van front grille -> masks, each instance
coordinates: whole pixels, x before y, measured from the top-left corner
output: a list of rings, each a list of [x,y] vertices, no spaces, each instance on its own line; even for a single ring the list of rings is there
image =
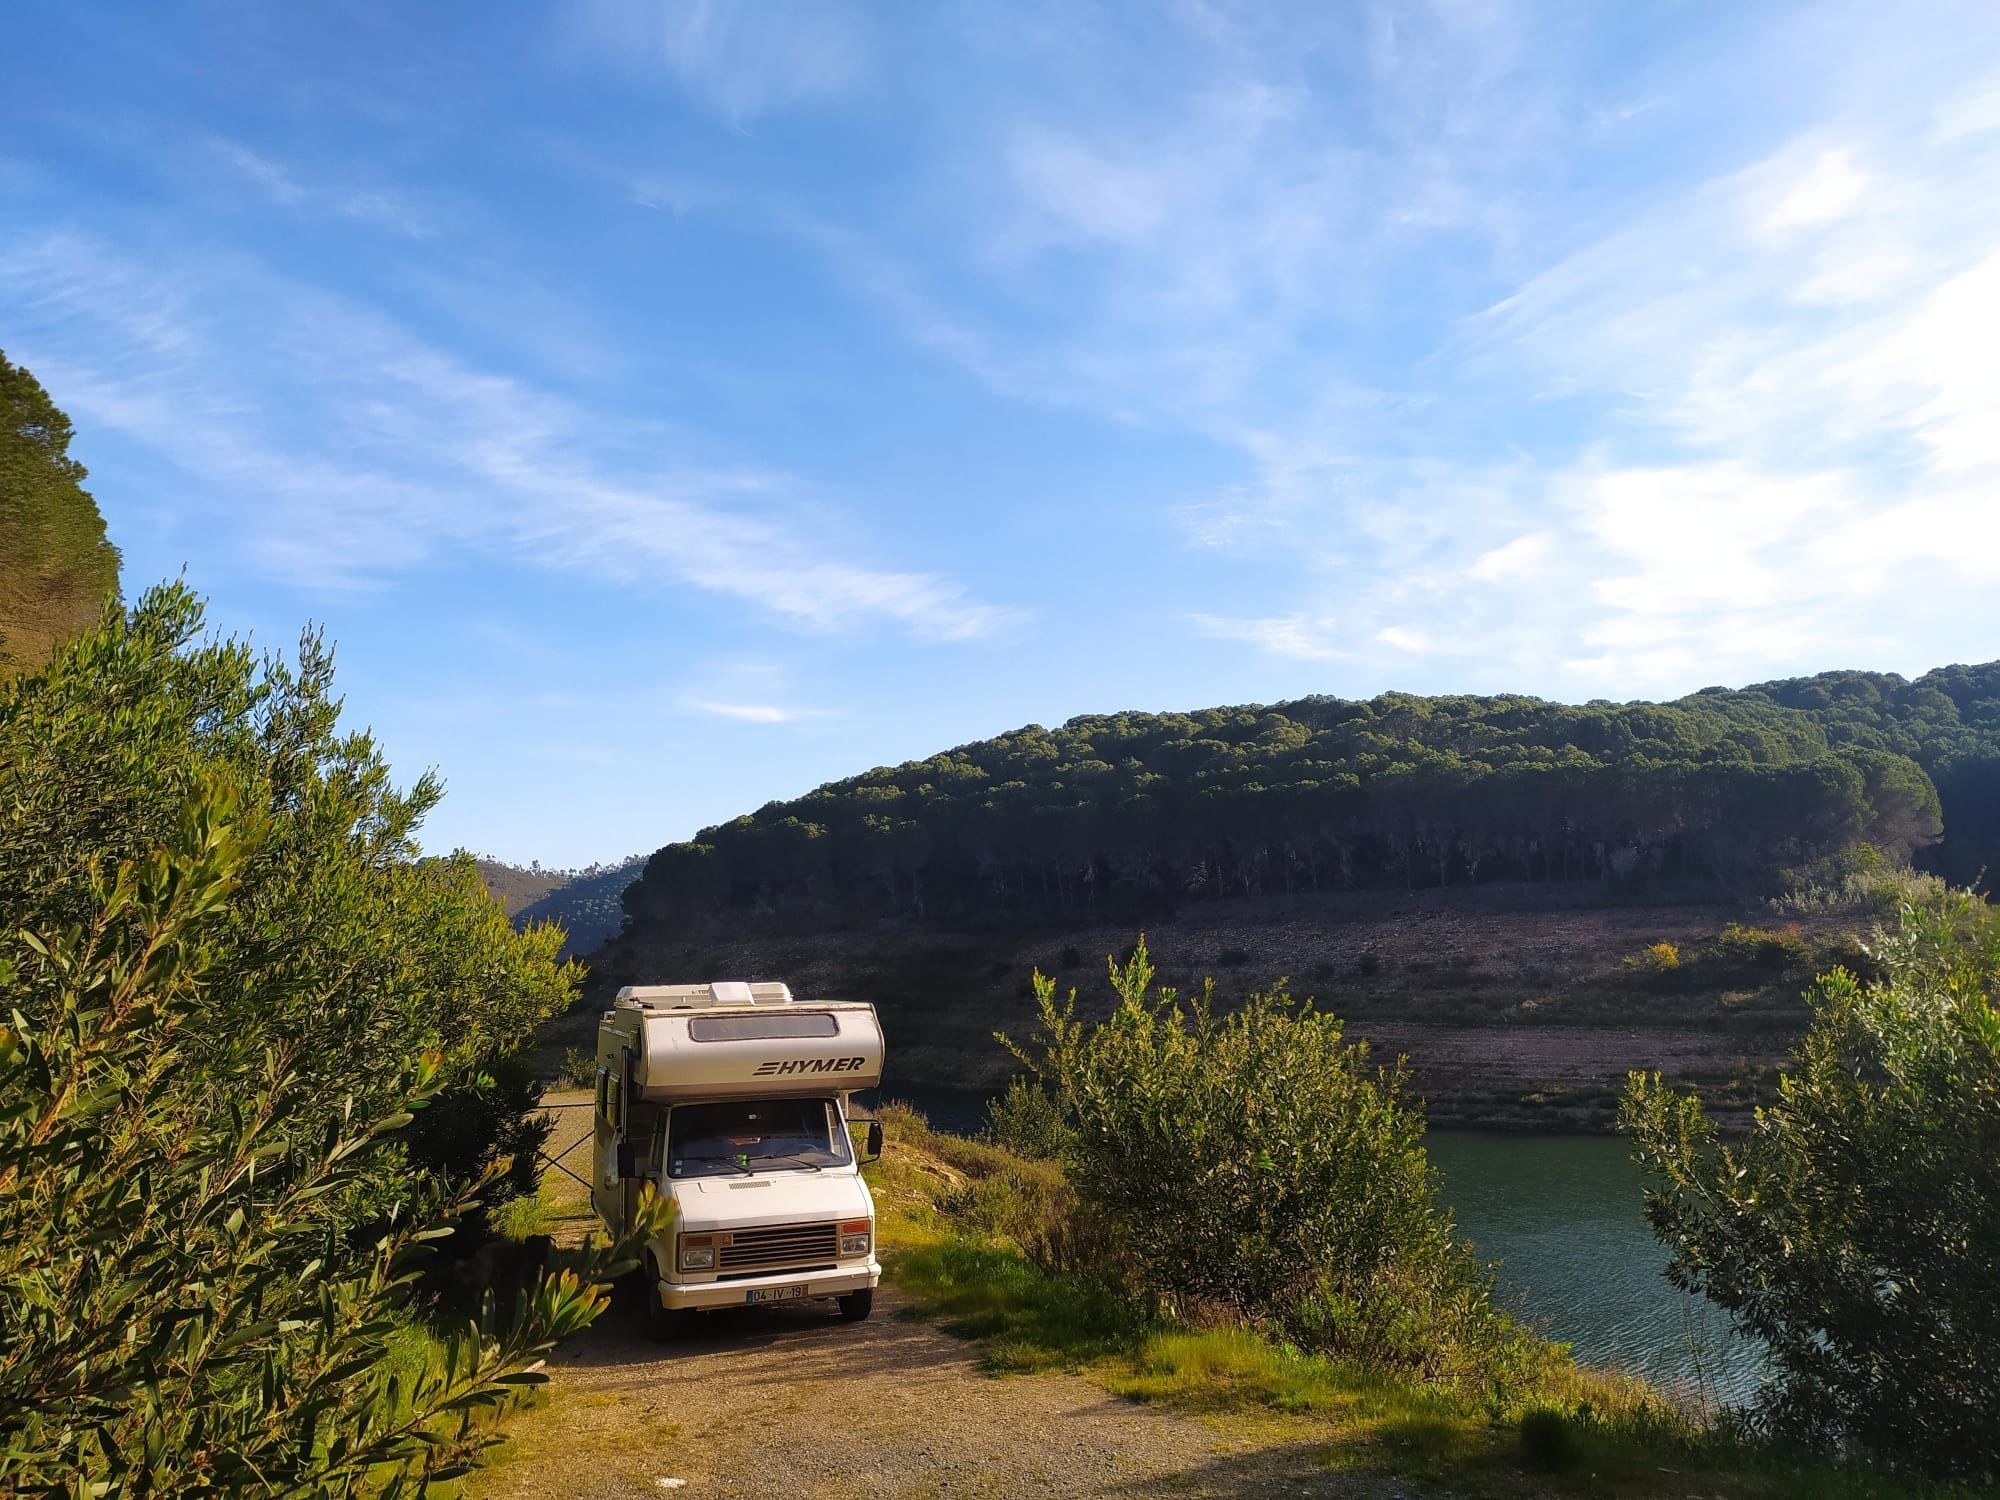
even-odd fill
[[[769,1226],[734,1231],[730,1243],[720,1249],[717,1272],[738,1274],[767,1268],[772,1269],[834,1262],[838,1257],[838,1225],[833,1222]]]

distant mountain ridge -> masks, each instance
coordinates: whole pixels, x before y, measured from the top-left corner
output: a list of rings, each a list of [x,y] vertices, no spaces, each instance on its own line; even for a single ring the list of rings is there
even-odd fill
[[[567,933],[564,956],[579,956],[591,951],[618,933],[624,915],[620,899],[626,886],[638,876],[646,856],[634,855],[614,864],[598,864],[575,870],[549,870],[536,865],[526,868],[479,856],[474,860],[489,890],[516,926],[555,920]]]
[[[796,928],[886,917],[945,925],[996,920],[1144,920],[1192,902],[1294,891],[1469,885],[1495,880],[1592,881],[1622,887],[1691,880],[1742,889],[1785,869],[1850,856],[1864,843],[1891,860],[1917,859],[1961,881],[2000,861],[2000,663],[1940,668],[1913,680],[1852,670],[1695,694],[1673,702],[1567,705],[1526,697],[1312,697],[1274,705],[1077,717],[1054,731],[1037,725],[835,782],[661,848],[624,895],[636,937],[772,919]]]

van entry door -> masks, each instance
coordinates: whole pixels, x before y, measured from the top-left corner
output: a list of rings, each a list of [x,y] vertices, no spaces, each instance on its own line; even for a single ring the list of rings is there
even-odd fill
[[[601,1062],[598,1072],[594,1119],[592,1205],[599,1216],[613,1231],[622,1231],[626,1221],[626,1185],[619,1168],[628,1105],[629,1050],[620,1049],[616,1068]]]

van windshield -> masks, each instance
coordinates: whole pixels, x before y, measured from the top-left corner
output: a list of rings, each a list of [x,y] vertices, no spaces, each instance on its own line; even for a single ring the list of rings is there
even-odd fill
[[[849,1142],[832,1100],[821,1098],[761,1100],[685,1105],[672,1109],[667,1147],[668,1176],[676,1178],[773,1170],[804,1170],[848,1164],[852,1159]]]

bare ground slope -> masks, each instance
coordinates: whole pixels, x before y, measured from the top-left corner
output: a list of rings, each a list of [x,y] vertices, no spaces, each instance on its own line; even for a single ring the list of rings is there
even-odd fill
[[[1806,1016],[1798,996],[1811,966],[1762,968],[1712,958],[1719,934],[1732,921],[1791,928],[1814,962],[1837,955],[1858,919],[1779,923],[1766,910],[1723,904],[1615,905],[1569,887],[1515,886],[1213,904],[1149,925],[1146,934],[1163,981],[1191,989],[1212,975],[1225,998],[1287,978],[1389,1054],[1406,1054],[1435,1123],[1550,1129],[1608,1129],[1628,1070],[1657,1068],[1701,1088],[1725,1119],[1741,1121]],[[798,993],[870,999],[880,1005],[891,1042],[890,1091],[996,1090],[1011,1066],[992,1032],[1025,1033],[1033,1022],[1029,977],[1037,968],[1079,988],[1086,1013],[1105,1008],[1104,956],[1125,951],[1136,930],[1112,925],[1026,932],[937,932],[891,926],[786,935],[748,925],[699,940],[620,939],[593,956],[592,1003],[556,1029],[549,1053],[590,1045],[597,1006],[615,984],[725,977],[786,979]],[[1685,961],[1673,974],[1644,974],[1633,963],[1653,943],[1672,943]]]

